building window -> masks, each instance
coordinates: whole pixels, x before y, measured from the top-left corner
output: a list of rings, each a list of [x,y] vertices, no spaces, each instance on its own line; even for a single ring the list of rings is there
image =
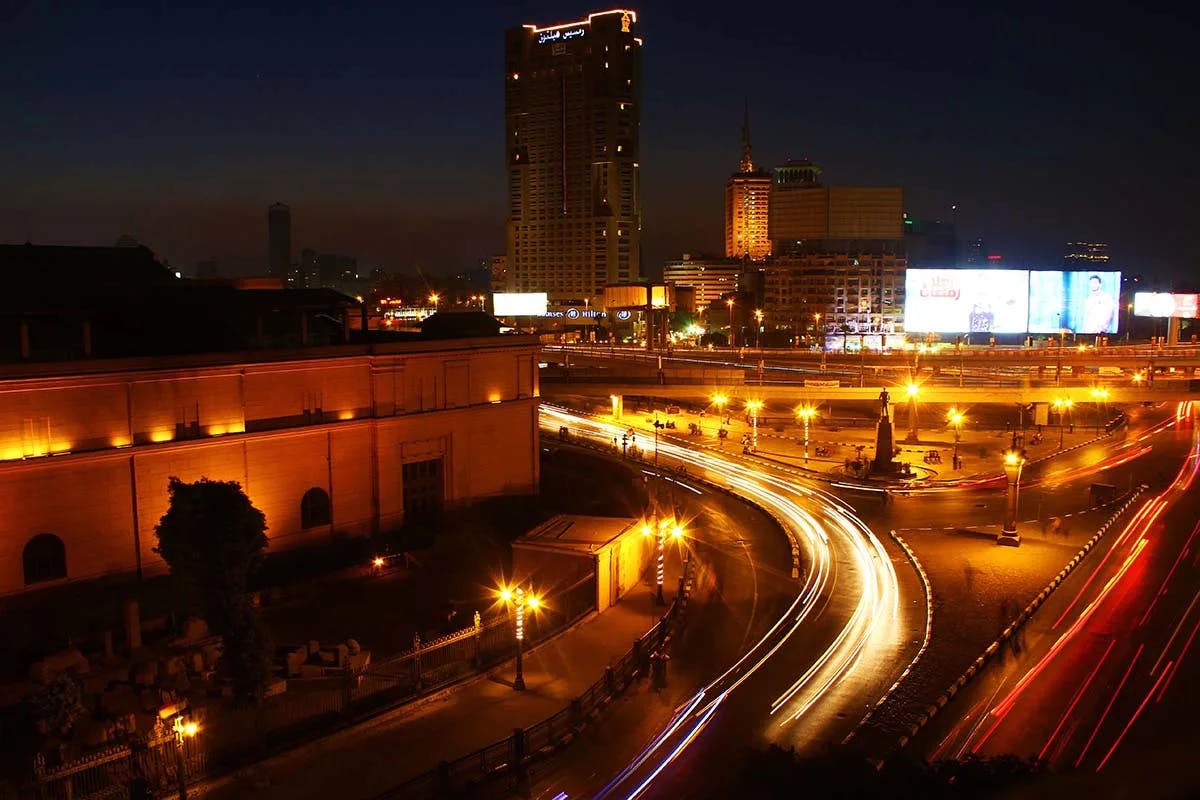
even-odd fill
[[[402,469],[403,504],[405,520],[429,518],[436,515],[441,509],[444,497],[443,486],[443,459],[435,459],[403,464]]]
[[[65,546],[60,538],[50,533],[40,533],[32,538],[25,546],[23,553],[24,578],[26,585],[63,578],[67,577]]]
[[[303,495],[301,503],[301,529],[307,529],[331,524],[331,503],[328,493],[323,489],[315,487],[309,490]]]

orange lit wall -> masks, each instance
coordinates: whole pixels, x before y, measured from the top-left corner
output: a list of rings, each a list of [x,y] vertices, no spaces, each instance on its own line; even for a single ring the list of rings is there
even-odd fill
[[[538,483],[536,342],[521,336],[362,348],[327,348],[332,357],[214,365],[190,359],[188,365],[148,371],[142,364],[111,362],[112,370],[96,373],[99,362],[86,362],[91,373],[0,381],[0,566],[0,595],[25,590],[21,550],[32,536],[46,531],[63,539],[70,581],[137,569],[150,575],[164,568],[154,552],[154,527],[166,509],[167,478],[238,480],[266,517],[273,551],[341,534],[362,536],[403,522],[403,463],[442,457],[445,501],[449,506],[494,494],[534,492]],[[301,529],[300,498],[313,486],[328,492],[332,505],[332,525]],[[70,440],[69,454],[27,456],[30,414],[49,420],[50,440]]]

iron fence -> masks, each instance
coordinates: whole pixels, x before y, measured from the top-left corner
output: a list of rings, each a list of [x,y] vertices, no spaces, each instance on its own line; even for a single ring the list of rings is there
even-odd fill
[[[514,656],[516,648],[512,618],[505,612],[482,617],[477,613],[471,626],[425,643],[417,637],[411,649],[374,663],[363,672],[289,684],[288,690],[252,708],[211,707],[198,711],[199,735],[182,741],[182,759],[176,758],[176,738],[158,725],[145,742],[113,746],[51,768],[40,757],[35,761],[33,780],[23,788],[22,796],[42,800],[103,800],[128,797],[133,780],[141,776],[156,796],[172,791],[181,776],[187,784],[255,760],[283,748],[444,687]],[[544,613],[526,619],[526,646],[537,645],[595,609],[595,577],[588,575],[549,596]],[[478,754],[471,771],[500,769],[512,755],[501,745]]]

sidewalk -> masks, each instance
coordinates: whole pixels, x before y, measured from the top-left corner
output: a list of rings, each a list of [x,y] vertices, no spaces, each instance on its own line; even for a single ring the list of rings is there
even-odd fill
[[[963,428],[957,450],[966,467],[956,471],[951,464],[955,447],[953,428],[935,427],[919,430],[918,444],[906,443],[907,430],[902,423],[894,427],[895,445],[901,450],[896,460],[909,462],[916,476],[925,480],[965,480],[1000,474],[1000,455],[1011,443],[1011,431]],[[812,423],[809,432],[809,458],[805,462],[803,426],[794,422],[781,425],[777,417],[772,417],[769,422],[759,419],[757,456],[785,462],[787,466],[824,474],[833,479],[845,478],[845,460],[857,458],[859,446],[867,458],[874,457],[875,425],[846,427],[831,431],[819,422]],[[597,416],[618,426],[633,427],[638,434],[637,443],[649,461],[653,459],[654,419],[676,422],[676,429],[660,430],[660,436],[673,436],[688,442],[736,453],[741,453],[743,440],[753,436],[753,425],[746,421],[742,412],[732,413],[728,418],[716,413],[707,413],[702,417],[690,409],[681,408],[679,413],[667,414],[665,404],[652,410],[627,410],[619,420],[606,413]],[[1042,443],[1035,445],[1026,443],[1027,460],[1032,461],[1050,457],[1097,438],[1093,428],[1076,426],[1073,432],[1062,432],[1062,452],[1059,447],[1059,430],[1054,426],[1045,430]],[[938,451],[942,458],[941,463],[924,463],[924,455],[930,451]],[[702,436],[689,435],[690,424],[699,424]],[[816,457],[817,447],[829,448],[829,456]],[[721,441],[716,434],[722,428],[728,430],[727,438]]]
[[[232,800],[252,794],[256,798],[287,800],[312,797],[336,797],[340,800],[366,800],[430,769],[512,735],[513,728],[531,726],[561,710],[603,676],[605,667],[628,651],[634,640],[651,628],[666,609],[654,604],[653,569],[639,585],[603,614],[593,615],[524,655],[525,692],[516,692],[510,687],[516,664],[512,660],[480,677],[426,699],[281,754],[239,772],[193,788],[191,796]],[[665,581],[669,603],[682,570],[677,559],[668,559]]]

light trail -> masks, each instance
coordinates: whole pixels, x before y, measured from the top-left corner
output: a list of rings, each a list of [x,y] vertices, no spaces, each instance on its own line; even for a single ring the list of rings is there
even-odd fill
[[[845,502],[825,492],[796,483],[768,466],[679,445],[660,435],[657,455],[700,470],[699,477],[715,482],[765,508],[785,530],[794,548],[803,546],[809,565],[792,601],[759,640],[746,650],[729,668],[683,706],[668,725],[626,767],[595,796],[597,800],[618,795],[630,800],[647,792],[665,769],[699,736],[723,702],[779,652],[816,609],[825,607],[813,601],[831,591],[836,553],[850,559],[854,574],[860,579],[852,612],[832,641],[764,712],[769,716],[785,710],[781,725],[801,719],[861,664],[863,655],[872,645],[884,646],[895,639],[899,609],[899,588],[894,566],[883,544]],[[542,425],[552,431],[565,426],[576,436],[585,436],[607,445],[628,428],[545,405],[541,408]],[[650,773],[630,790],[621,788],[648,767]]]

